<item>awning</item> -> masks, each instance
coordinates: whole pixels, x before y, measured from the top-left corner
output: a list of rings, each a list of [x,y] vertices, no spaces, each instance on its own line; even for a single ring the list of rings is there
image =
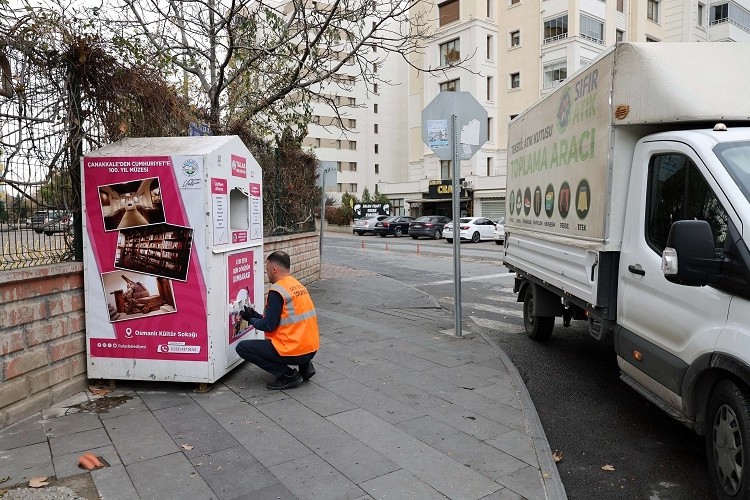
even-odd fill
[[[411,200],[407,199],[405,202],[410,203],[421,203],[425,204],[438,203],[451,203],[453,198],[445,198],[443,199],[415,199]],[[473,198],[460,198],[460,202],[467,201],[471,201]]]

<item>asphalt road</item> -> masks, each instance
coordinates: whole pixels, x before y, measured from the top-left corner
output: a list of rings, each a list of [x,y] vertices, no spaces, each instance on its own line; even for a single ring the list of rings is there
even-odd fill
[[[558,468],[569,497],[575,499],[692,499],[713,498],[708,479],[702,439],[668,416],[620,381],[611,339],[599,342],[590,337],[583,323],[575,322],[567,329],[558,318],[552,340],[542,343],[532,341],[524,335],[521,307],[512,291],[513,277],[502,265],[502,248],[490,241],[476,244],[462,244],[462,318],[464,324],[490,335],[510,357],[521,373],[536,407],[552,449],[563,453]],[[444,241],[400,239],[325,233],[322,261],[377,272],[421,289],[436,297],[447,310],[453,312],[452,246]],[[601,470],[604,465],[613,466],[613,471]]]

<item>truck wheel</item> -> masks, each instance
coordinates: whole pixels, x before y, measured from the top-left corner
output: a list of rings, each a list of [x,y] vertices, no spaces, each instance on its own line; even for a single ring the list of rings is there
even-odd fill
[[[706,449],[709,473],[717,498],[724,499],[750,499],[750,467],[746,472],[745,467],[750,457],[750,392],[741,389],[731,381],[723,380],[716,385],[711,397],[706,418]]]
[[[553,331],[555,316],[536,316],[534,313],[534,305],[533,286],[529,285],[526,290],[524,298],[524,302],[523,315],[525,331],[529,338],[540,341],[549,339]]]

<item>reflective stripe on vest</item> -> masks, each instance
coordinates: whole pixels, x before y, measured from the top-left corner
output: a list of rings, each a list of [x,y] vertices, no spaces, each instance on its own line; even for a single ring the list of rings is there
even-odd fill
[[[276,283],[269,286],[269,291],[274,291],[280,294],[284,301],[279,326],[272,332],[267,332],[270,339],[280,354],[289,356],[306,354],[317,350],[319,346],[319,338],[316,312],[309,294],[304,286],[291,276],[286,276]],[[305,292],[297,295],[298,307],[305,310],[298,312],[292,292],[299,288]]]

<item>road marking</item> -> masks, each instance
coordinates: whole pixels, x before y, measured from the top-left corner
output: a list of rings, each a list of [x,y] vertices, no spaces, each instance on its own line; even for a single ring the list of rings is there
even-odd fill
[[[501,316],[507,316],[522,317],[522,311],[519,306],[519,309],[500,307],[492,304],[470,303],[462,303],[462,308],[465,310],[470,309],[474,311],[483,311],[492,313]]]
[[[500,296],[496,295],[489,295],[485,297],[486,299],[498,302],[511,303],[516,303],[518,302],[516,296],[512,295],[508,296],[509,295],[504,295]]]
[[[463,278],[460,280],[463,282],[479,281],[495,279],[495,278],[508,277],[515,276],[515,273],[503,273]],[[417,286],[421,286],[440,285],[445,284],[454,283],[453,279],[425,283]]]
[[[501,331],[508,328],[510,326],[518,326],[511,324],[505,322],[497,321],[479,317],[471,316],[469,318],[477,325],[484,328],[487,328],[494,331]]]

